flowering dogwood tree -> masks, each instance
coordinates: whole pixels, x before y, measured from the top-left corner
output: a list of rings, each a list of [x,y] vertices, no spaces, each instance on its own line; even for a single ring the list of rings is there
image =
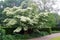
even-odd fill
[[[19,32],[23,29],[25,31],[27,31],[29,29],[37,29],[38,31],[39,28],[43,28],[52,27],[52,25],[55,25],[55,20],[54,16],[50,15],[53,13],[45,12],[39,12],[39,9],[35,3],[31,3],[33,4],[30,4],[27,8],[23,9],[22,6],[18,7],[8,8],[10,7],[5,8],[3,12],[3,15],[5,15],[5,19],[4,19],[3,23],[5,23],[5,26],[11,28],[9,27],[14,28],[16,27],[17,28],[13,31],[15,32]]]

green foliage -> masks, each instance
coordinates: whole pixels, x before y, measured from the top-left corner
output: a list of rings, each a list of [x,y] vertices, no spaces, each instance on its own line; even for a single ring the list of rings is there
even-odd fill
[[[20,34],[10,35],[6,35],[3,40],[27,40],[31,38],[34,38],[47,35],[50,33],[46,32],[43,31],[39,33],[38,32],[34,32],[31,34],[26,34],[22,35]]]
[[[5,30],[1,28],[0,29],[0,40],[3,40],[3,38],[5,35]]]
[[[47,22],[50,24],[46,24],[53,27],[57,26],[56,25],[56,20],[55,13],[51,13],[49,14],[50,16],[48,18],[49,21]]]
[[[41,31],[40,34],[41,36],[45,36],[49,34],[49,33],[45,31]]]

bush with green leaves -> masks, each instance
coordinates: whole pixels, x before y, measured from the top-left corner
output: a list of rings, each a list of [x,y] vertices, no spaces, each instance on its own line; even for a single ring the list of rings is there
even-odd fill
[[[2,15],[6,15],[4,17],[3,24],[7,29],[7,27],[10,28],[15,28],[15,27],[17,28],[13,31],[15,32],[19,32],[23,29],[25,31],[27,31],[29,29],[33,29],[35,31],[36,30],[37,32],[39,28],[48,28],[54,26],[55,26],[55,18],[52,13],[48,12],[39,12],[39,9],[35,3],[31,3],[28,7],[24,9],[24,8],[21,7],[23,6],[17,7],[14,6],[13,8],[8,8],[10,7],[5,8]]]

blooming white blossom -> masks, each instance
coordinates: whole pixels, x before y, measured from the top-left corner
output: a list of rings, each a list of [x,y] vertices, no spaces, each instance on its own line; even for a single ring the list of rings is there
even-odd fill
[[[27,9],[32,10],[32,8],[31,7],[27,7]]]
[[[10,19],[8,23],[5,25],[14,25],[18,22],[14,19]]]
[[[22,28],[18,27],[12,32],[20,32],[22,30],[20,29]]]
[[[46,16],[48,16],[48,12],[47,12],[43,14]]]
[[[26,22],[26,17],[22,16],[20,17],[21,19],[20,20],[24,22]]]
[[[13,17],[17,18],[20,18],[22,16],[19,15],[17,15]]]

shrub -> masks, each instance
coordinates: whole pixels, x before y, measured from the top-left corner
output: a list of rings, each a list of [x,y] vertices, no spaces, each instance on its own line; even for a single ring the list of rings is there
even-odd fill
[[[5,35],[5,30],[1,28],[0,29],[0,40],[3,40],[3,38]]]

